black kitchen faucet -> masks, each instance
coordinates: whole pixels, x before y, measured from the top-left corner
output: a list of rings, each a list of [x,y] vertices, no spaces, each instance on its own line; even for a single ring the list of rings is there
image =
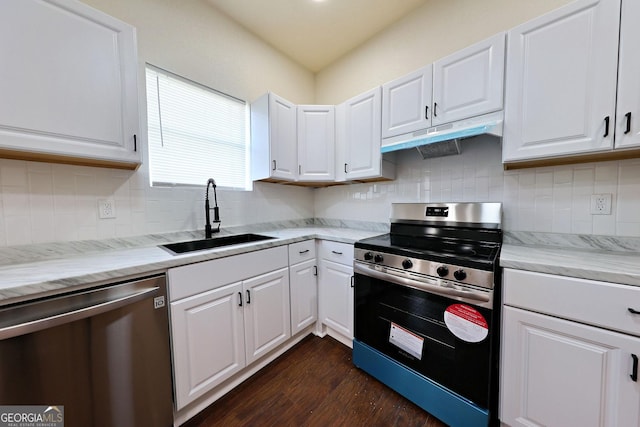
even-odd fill
[[[205,231],[205,238],[212,238],[212,233],[216,233],[220,231],[220,225],[221,223],[219,215],[219,210],[217,202],[216,185],[214,178],[210,178],[207,183],[205,198],[205,214],[206,218]],[[210,210],[211,210],[209,202],[209,186],[213,186],[214,196],[214,200],[215,206],[213,207],[214,215],[214,224],[217,224],[217,228],[213,229],[211,224],[210,217]]]

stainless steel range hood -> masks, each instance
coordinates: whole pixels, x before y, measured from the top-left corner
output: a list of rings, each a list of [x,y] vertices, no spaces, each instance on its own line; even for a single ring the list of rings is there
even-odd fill
[[[496,112],[456,122],[441,125],[407,134],[385,139],[382,141],[381,152],[386,153],[413,148],[417,148],[423,158],[429,158],[457,154],[461,154],[459,140],[480,135],[491,135],[495,137],[502,137],[503,127],[503,111]]]

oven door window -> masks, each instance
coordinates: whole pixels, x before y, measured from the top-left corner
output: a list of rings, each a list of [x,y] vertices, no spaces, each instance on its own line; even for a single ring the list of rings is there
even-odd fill
[[[492,311],[488,309],[464,304],[452,299],[415,289],[394,284],[360,274],[355,274],[355,338],[430,379],[472,401],[479,406],[487,408],[491,367]]]

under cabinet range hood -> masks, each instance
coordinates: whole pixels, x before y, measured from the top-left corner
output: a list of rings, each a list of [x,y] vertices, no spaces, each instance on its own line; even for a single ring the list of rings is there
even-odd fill
[[[502,137],[503,129],[503,111],[496,112],[451,123],[441,125],[394,137],[383,139],[381,147],[382,154],[395,151],[416,148],[424,159],[461,153],[459,140],[480,135],[490,135],[496,137]]]

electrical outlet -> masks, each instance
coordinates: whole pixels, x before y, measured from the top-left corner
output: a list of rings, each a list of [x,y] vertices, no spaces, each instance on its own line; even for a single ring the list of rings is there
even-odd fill
[[[115,203],[113,199],[105,199],[101,200],[98,200],[98,204],[99,218],[102,219],[115,218],[116,216],[115,207]]]
[[[605,194],[595,194],[591,196],[590,211],[592,215],[611,215],[612,199],[612,195],[609,193]]]

